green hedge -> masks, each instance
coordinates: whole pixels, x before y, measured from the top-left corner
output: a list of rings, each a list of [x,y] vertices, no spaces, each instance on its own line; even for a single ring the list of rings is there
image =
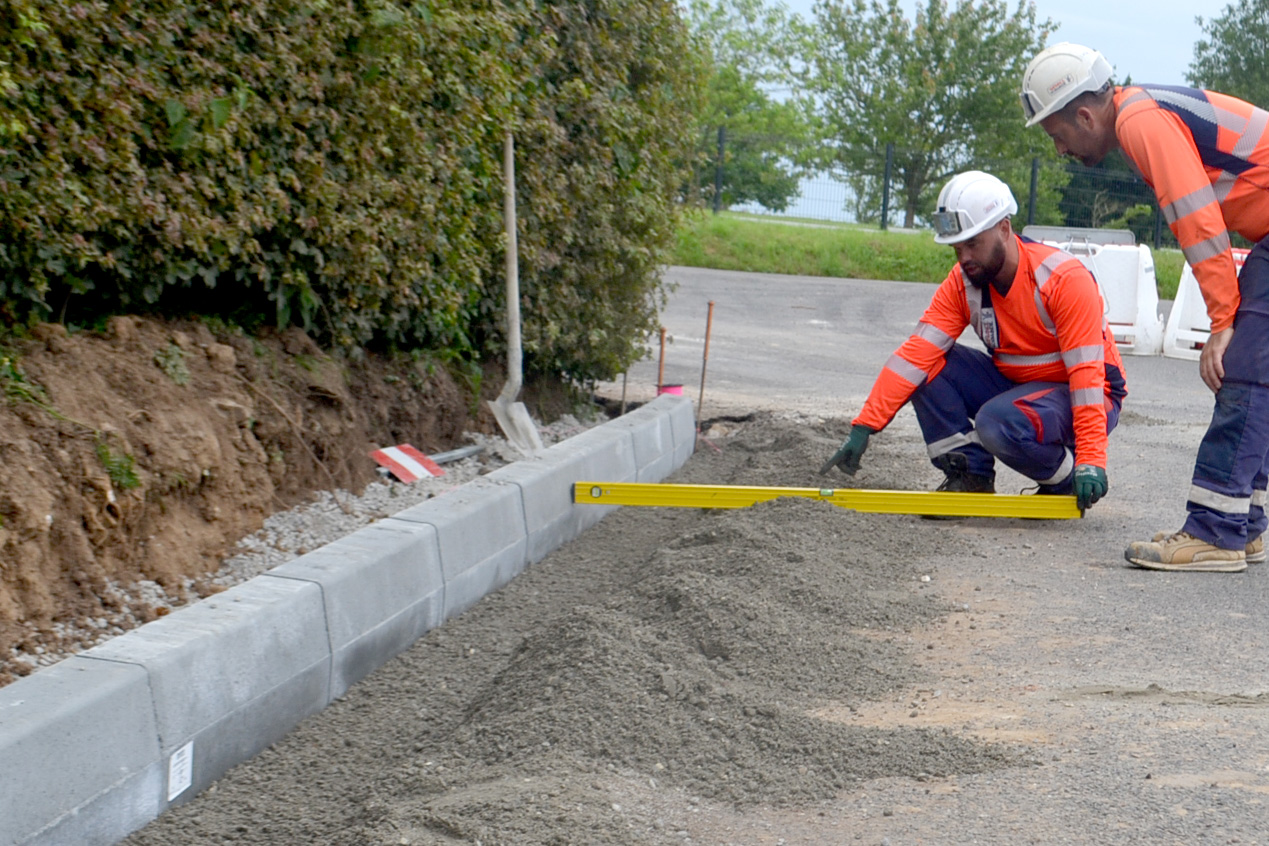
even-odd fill
[[[264,311],[281,324],[298,324],[337,345],[445,348],[473,355],[500,352],[503,318],[502,137],[510,127],[518,142],[521,271],[526,367],[582,379],[619,372],[653,323],[662,252],[672,240],[697,73],[674,4],[660,0],[512,3],[221,0],[217,3],[0,1],[0,308],[11,323],[33,318],[87,322],[121,311],[200,312],[243,316]]]

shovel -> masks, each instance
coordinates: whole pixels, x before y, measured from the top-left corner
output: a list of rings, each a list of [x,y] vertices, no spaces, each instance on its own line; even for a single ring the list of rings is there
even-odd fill
[[[507,132],[504,144],[504,220],[506,232],[506,287],[508,376],[502,390],[497,398],[487,402],[508,442],[526,455],[534,455],[543,450],[543,444],[536,426],[523,403],[516,401],[522,382],[522,352],[521,345],[515,200],[514,144],[512,134]]]

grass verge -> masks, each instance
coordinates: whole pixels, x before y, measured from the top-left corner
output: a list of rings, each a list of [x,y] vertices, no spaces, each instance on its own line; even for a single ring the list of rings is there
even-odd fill
[[[858,225],[786,220],[729,213],[715,215],[705,213],[692,215],[678,233],[675,251],[671,259],[673,264],[729,270],[830,277],[941,283],[955,259],[951,249],[934,243],[929,232],[883,231]],[[1184,261],[1179,250],[1154,250],[1156,284],[1161,299],[1174,299]]]

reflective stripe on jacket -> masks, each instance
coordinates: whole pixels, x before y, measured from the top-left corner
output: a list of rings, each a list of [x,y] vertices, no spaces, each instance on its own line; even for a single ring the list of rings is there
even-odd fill
[[[1106,403],[1126,396],[1122,362],[1104,315],[1102,300],[1093,276],[1080,261],[1057,248],[1015,236],[1019,251],[1019,266],[1007,296],[991,289],[995,338],[983,319],[981,291],[964,278],[958,263],[940,285],[911,337],[892,355],[878,377],[859,416],[852,421],[881,431],[922,384],[942,372],[946,352],[966,328],[972,326],[989,350],[999,371],[1013,382],[1059,382],[1069,384],[1076,440],[1076,462],[1105,468],[1107,450]]]
[[[1227,95],[1187,87],[1146,85],[1117,88],[1114,97],[1117,114],[1115,131],[1122,151],[1155,192],[1162,211],[1194,272],[1206,304],[1213,332],[1231,326],[1240,301],[1236,270],[1227,232],[1235,231],[1254,243],[1269,233],[1269,112]]]

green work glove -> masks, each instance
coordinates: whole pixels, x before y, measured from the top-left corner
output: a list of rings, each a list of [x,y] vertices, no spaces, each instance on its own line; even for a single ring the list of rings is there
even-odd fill
[[[852,426],[848,437],[842,445],[822,467],[819,471],[820,476],[827,474],[832,467],[836,466],[848,475],[853,475],[860,468],[860,460],[867,447],[869,437],[875,431],[859,423]]]
[[[1076,466],[1074,473],[1073,487],[1078,507],[1082,510],[1086,509],[1103,497],[1108,492],[1108,481],[1106,471],[1100,467],[1084,464]]]

